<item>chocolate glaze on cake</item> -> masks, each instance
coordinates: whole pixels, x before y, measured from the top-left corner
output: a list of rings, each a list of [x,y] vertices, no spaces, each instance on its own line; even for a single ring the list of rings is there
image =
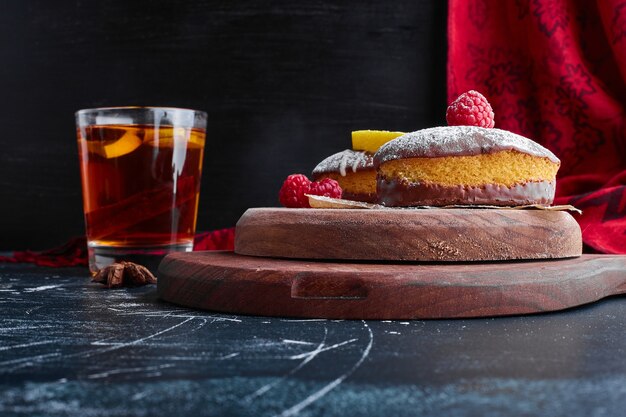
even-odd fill
[[[373,154],[366,152],[355,151],[347,149],[330,156],[321,161],[312,171],[312,176],[317,179],[321,174],[333,173],[337,173],[344,177],[349,171],[355,172],[375,169],[374,168],[373,161]]]
[[[346,200],[366,202],[369,203],[373,203],[377,202],[377,193],[352,193],[343,189],[341,198]]]
[[[539,157],[550,159],[553,163],[560,163],[559,159],[550,151],[532,140],[505,130],[472,126],[442,126],[417,131],[405,134],[383,145],[376,153],[374,157],[374,163],[376,167],[387,161],[404,158],[455,156],[470,156],[509,150],[513,150]]]
[[[553,201],[555,193],[555,182],[542,181],[538,182],[529,182],[508,187],[494,184],[490,184],[479,187],[467,186],[446,186],[418,183],[408,183],[379,177],[377,185],[379,203],[391,207],[411,206],[474,205],[512,206],[538,204],[550,205]],[[419,204],[414,203],[419,200]]]

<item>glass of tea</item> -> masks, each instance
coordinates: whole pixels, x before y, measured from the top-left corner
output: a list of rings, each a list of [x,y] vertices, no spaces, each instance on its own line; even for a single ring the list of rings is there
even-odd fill
[[[148,107],[118,107],[79,110],[76,114],[77,132],[90,271],[94,274],[100,269],[112,263],[124,260],[143,264],[154,271],[163,256],[171,251],[192,251],[195,232],[207,119],[206,113],[188,109]]]

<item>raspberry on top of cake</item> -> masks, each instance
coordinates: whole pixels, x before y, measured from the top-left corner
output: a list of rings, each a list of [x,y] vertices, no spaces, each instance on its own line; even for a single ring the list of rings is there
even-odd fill
[[[421,130],[406,134],[382,146],[374,155],[374,164],[377,169],[377,189],[379,202],[388,206],[412,206],[485,205],[508,206],[534,204],[551,204],[554,198],[556,175],[560,165],[559,159],[550,151],[532,140],[505,130],[472,126],[445,126]]]

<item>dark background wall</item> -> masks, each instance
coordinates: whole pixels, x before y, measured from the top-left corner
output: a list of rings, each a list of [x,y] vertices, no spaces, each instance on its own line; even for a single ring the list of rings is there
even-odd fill
[[[206,110],[209,120],[198,226],[199,231],[232,226],[247,207],[277,206],[277,193],[284,178],[294,172],[308,173],[322,158],[350,146],[350,130],[362,129],[413,130],[445,122],[446,1],[440,0],[263,1],[137,0],[66,1],[0,0],[0,250],[51,247],[84,232],[73,112],[81,108],[120,105],[178,106]]]

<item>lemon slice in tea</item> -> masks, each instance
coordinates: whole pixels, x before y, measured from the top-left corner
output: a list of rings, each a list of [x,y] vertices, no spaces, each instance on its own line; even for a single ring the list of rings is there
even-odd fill
[[[149,146],[162,147],[172,147],[176,145],[195,147],[204,147],[204,133],[196,130],[177,127],[176,128],[168,127],[163,127],[157,130],[147,131],[145,141]]]
[[[404,132],[370,130],[369,130],[352,131],[352,148],[356,151],[365,151],[375,153],[382,145],[404,134]]]
[[[135,150],[142,144],[142,140],[138,136],[133,133],[126,131],[124,135],[115,141],[111,143],[107,144],[103,146],[103,155],[108,159],[119,157],[127,154]]]

